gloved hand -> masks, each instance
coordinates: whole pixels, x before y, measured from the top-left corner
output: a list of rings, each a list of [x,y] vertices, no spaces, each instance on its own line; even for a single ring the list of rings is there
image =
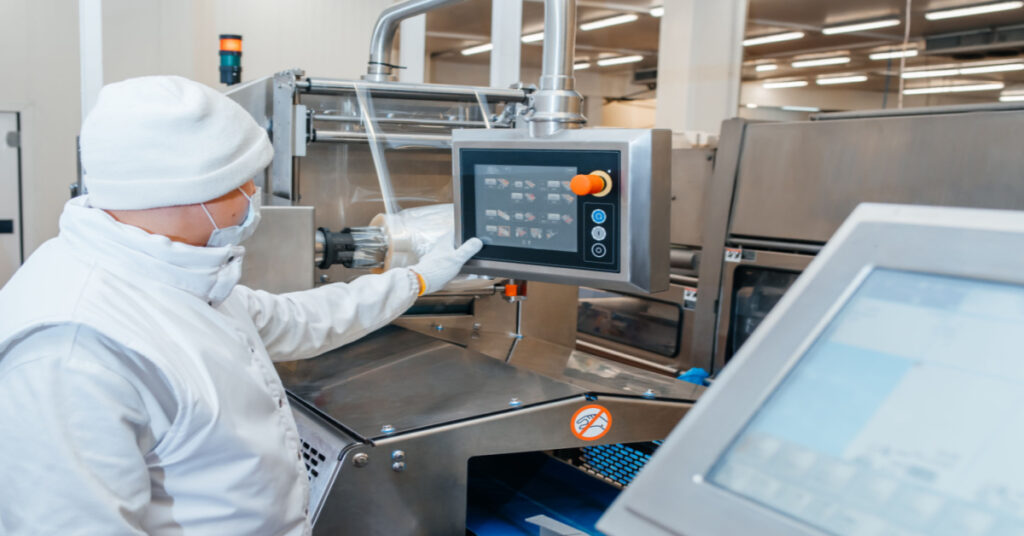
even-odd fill
[[[483,247],[483,243],[477,238],[472,238],[468,240],[457,249],[452,246],[454,239],[452,232],[442,238],[424,255],[420,259],[418,263],[409,268],[421,277],[423,286],[421,295],[436,292],[442,288],[457,275],[464,264]]]

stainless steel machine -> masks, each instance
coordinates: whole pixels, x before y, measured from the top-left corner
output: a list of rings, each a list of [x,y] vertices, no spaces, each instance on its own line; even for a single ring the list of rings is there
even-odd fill
[[[572,75],[576,4],[568,0],[546,0],[544,68],[538,87],[503,89],[392,82],[389,45],[400,20],[450,2],[415,0],[386,9],[375,28],[367,77],[357,81],[318,79],[295,69],[244,85],[228,93],[270,131],[276,155],[262,180],[268,196],[263,224],[248,245],[244,284],[279,292],[350,279],[384,266],[400,246],[372,222],[378,214],[451,203],[452,224],[460,241],[478,235],[486,246],[464,271],[475,276],[419,301],[392,326],[319,358],[279,364],[278,371],[293,401],[312,488],[310,512],[316,534],[463,534],[467,528],[478,531],[480,493],[470,491],[486,471],[531,475],[538,464],[530,453],[614,492],[626,483],[638,465],[631,459],[616,467],[597,446],[628,444],[643,446],[664,438],[704,388],[576,348],[578,286],[644,293],[669,289],[670,151],[668,132],[654,130],[586,129]],[[508,521],[513,524],[546,511],[518,511]],[[577,526],[589,530],[597,516]]]

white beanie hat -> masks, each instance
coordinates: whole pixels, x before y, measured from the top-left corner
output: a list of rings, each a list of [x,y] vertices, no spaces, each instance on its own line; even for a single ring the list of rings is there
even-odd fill
[[[252,179],[270,163],[274,154],[267,134],[240,105],[212,88],[178,76],[152,76],[125,80],[104,86],[81,128],[80,147],[85,186],[92,206],[105,209],[143,209],[200,203],[215,199],[237,188]]]

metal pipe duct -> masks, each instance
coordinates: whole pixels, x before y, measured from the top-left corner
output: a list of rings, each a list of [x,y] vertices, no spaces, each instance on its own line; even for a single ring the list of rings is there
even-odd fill
[[[564,128],[579,128],[587,121],[581,112],[582,97],[575,89],[574,67],[576,28],[576,0],[545,0],[545,18],[542,75],[540,79],[539,90],[534,97],[533,111],[529,118],[532,136],[544,136],[552,134]]]
[[[391,54],[395,34],[402,20],[451,4],[462,1],[463,0],[410,0],[399,4],[393,5],[383,11],[377,21],[372,34],[367,73],[363,78],[368,81],[385,82],[393,80],[392,72],[396,65],[391,64]]]

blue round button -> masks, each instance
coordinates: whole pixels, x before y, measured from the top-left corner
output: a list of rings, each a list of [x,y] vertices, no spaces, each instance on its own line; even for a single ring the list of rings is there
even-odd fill
[[[600,209],[596,209],[591,212],[591,218],[594,223],[598,224],[602,224],[607,220],[607,216],[604,210]]]

